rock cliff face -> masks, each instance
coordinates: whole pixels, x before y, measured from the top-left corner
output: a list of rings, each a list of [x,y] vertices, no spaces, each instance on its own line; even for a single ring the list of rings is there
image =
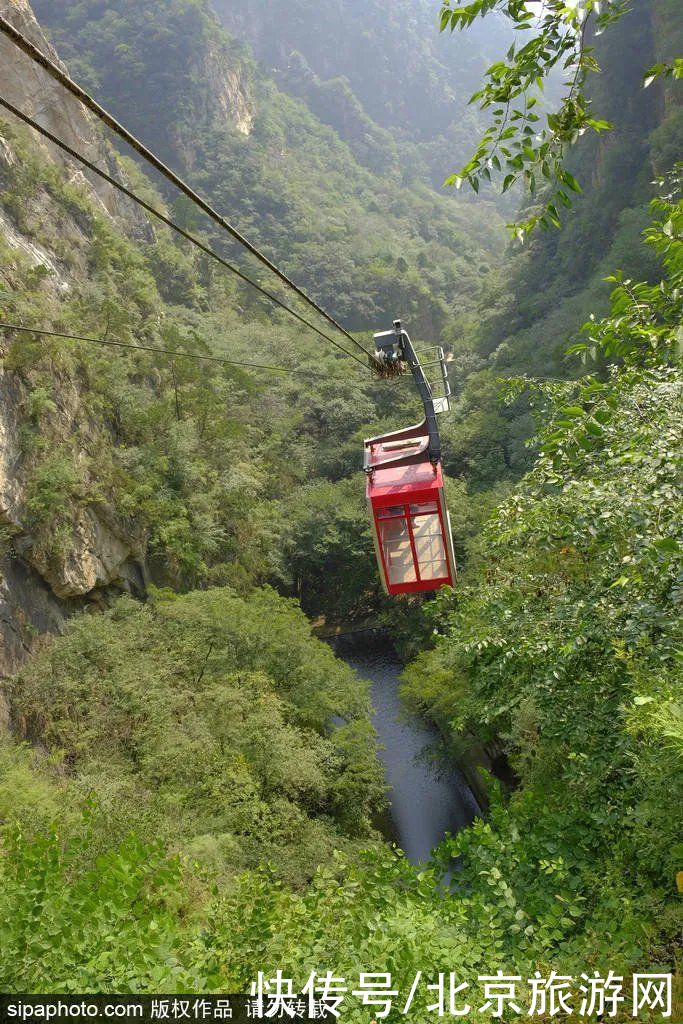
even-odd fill
[[[256,111],[251,60],[246,58],[243,48],[223,36],[206,0],[174,4],[161,0],[148,0],[143,5],[135,0],[122,0],[115,7],[92,1],[70,5],[53,0],[33,0],[32,7],[38,19],[50,32],[63,60],[77,62],[86,58],[93,91],[162,158],[181,168],[195,170],[198,129],[221,131],[228,127],[249,136]]]
[[[213,46],[208,49],[201,68],[195,70],[207,84],[207,88],[203,91],[204,109],[199,113],[203,123],[220,126],[232,124],[244,135],[250,135],[255,115],[255,102],[252,95],[252,89],[241,63],[236,62],[231,66],[226,66],[223,53],[219,47]]]
[[[116,445],[115,428],[100,421],[86,402],[88,382],[55,361],[49,379],[50,416],[41,420],[38,442],[44,451],[68,451],[77,471],[75,499],[68,480],[52,482],[56,498],[68,507],[58,544],[38,529],[31,508],[31,457],[26,444],[27,430],[36,430],[31,421],[32,385],[8,358],[15,337],[8,329],[0,330],[0,676],[13,674],[43,632],[59,630],[69,613],[89,605],[102,605],[124,589],[142,595],[147,581],[146,539],[142,530],[113,507],[97,476],[97,453]],[[57,310],[89,280],[92,240],[88,218],[79,214],[78,203],[58,202],[53,190],[31,180],[18,203],[14,187],[24,168],[17,140],[28,137],[54,170],[60,187],[73,186],[92,203],[95,210],[130,240],[154,244],[155,230],[136,205],[53,146],[18,124],[8,112],[0,108],[0,294],[14,295],[32,274],[37,281],[35,306],[24,308],[24,323],[40,323],[46,307]],[[125,182],[127,176],[94,116],[4,36],[0,35],[0,94],[111,175]],[[245,65],[238,60],[228,61],[223,47],[208,40],[186,69],[187,75],[208,84],[192,93],[197,106],[189,123],[230,124],[249,135],[254,115]],[[0,13],[62,67],[58,54],[49,42],[27,0],[0,0]],[[174,146],[192,167],[192,139],[175,139]],[[0,317],[16,322],[11,301]],[[19,132],[2,131],[2,122]],[[0,729],[6,718],[0,705]]]
[[[111,593],[123,589],[143,590],[145,580],[144,543],[130,523],[122,523],[101,499],[76,511],[68,540],[59,556],[47,555],[26,523],[26,457],[22,445],[28,394],[20,376],[2,362],[0,368],[0,676],[13,673],[41,633],[59,629],[66,615],[87,603],[104,601]],[[56,221],[71,239],[83,234],[76,215],[65,225],[63,211],[57,211],[48,192],[36,188],[21,215],[1,198],[9,175],[18,159],[11,140],[3,138],[0,127],[0,241],[5,245],[5,257],[0,265],[0,288],[12,293],[19,261],[30,264],[41,276],[41,289],[55,298],[70,293],[76,275],[87,275],[87,263],[72,252],[68,266],[61,254],[45,247],[25,224]],[[72,146],[113,174],[121,174],[115,156],[88,112],[4,37],[0,35],[0,93]],[[43,144],[43,150],[58,165],[64,182],[82,185],[100,210],[131,237],[153,237],[153,230],[135,206],[99,178],[87,179],[81,169],[54,147]],[[85,415],[79,383],[55,372],[53,392],[56,398],[48,444],[67,443],[77,424],[83,433]],[[0,0],[0,12],[53,58],[57,59],[25,0]],[[6,356],[10,341],[9,331],[0,331],[0,360]],[[1,118],[11,124],[12,116],[0,110]]]
[[[219,131],[226,126],[236,128],[242,135],[249,136],[255,120],[255,101],[252,95],[252,87],[245,70],[245,65],[239,61],[227,62],[222,46],[209,43],[200,60],[191,69],[191,78],[203,82],[203,88],[192,92],[192,115],[188,122],[193,126],[209,126]],[[173,164],[181,167],[184,173],[192,173],[196,168],[196,136],[174,126],[163,146],[153,141],[153,148],[162,153],[168,148],[167,157]],[[146,129],[142,134],[144,138],[150,138]]]
[[[141,593],[145,582],[144,543],[131,524],[122,522],[101,500],[75,510],[66,543],[60,546],[58,554],[46,551],[27,522],[26,493],[27,461],[22,445],[28,395],[27,388],[12,370],[0,368],[0,572],[0,675],[11,674],[30,650],[36,637],[42,633],[60,628],[65,616],[88,603],[102,603],[112,594],[125,589]],[[57,406],[51,419],[49,444],[56,447],[67,442],[78,423],[82,435],[84,418],[79,390],[70,382],[55,377],[54,393],[59,396]],[[8,339],[0,334],[0,359],[8,350]],[[4,266],[0,272],[0,284],[4,284],[9,274]],[[43,262],[39,252],[35,263]]]
[[[112,174],[118,173],[116,162],[109,147],[102,138],[94,119],[82,105],[22,52],[5,35],[0,35],[0,83],[3,97],[40,123],[90,160],[99,164]],[[41,142],[54,160],[62,165],[69,180],[85,184],[92,195],[109,215],[125,220],[130,228],[144,229],[146,223],[133,204],[105,182],[76,165],[60,150],[49,143]],[[62,68],[66,69],[40,27],[27,0],[0,0],[0,13]],[[10,114],[3,110],[1,115],[9,121],[13,120]]]

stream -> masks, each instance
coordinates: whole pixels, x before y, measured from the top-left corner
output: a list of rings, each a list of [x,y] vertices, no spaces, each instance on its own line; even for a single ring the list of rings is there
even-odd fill
[[[460,771],[454,766],[434,765],[425,755],[438,737],[420,717],[405,712],[398,691],[402,665],[387,639],[376,631],[334,639],[333,645],[337,655],[370,682],[375,726],[381,746],[379,754],[385,768],[386,779],[391,788],[388,796],[390,803],[389,820],[382,823],[385,836],[399,845],[414,864],[425,861],[446,832],[454,833],[468,824],[481,812],[475,797]]]

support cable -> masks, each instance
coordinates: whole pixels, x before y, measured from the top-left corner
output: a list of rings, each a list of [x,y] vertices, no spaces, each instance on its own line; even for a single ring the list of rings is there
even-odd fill
[[[0,15],[0,30],[21,50],[75,97],[96,116],[196,205],[212,220],[228,233],[320,315],[363,352],[367,360],[372,355],[341,325],[280,269],[224,217],[220,214],[201,196],[128,130],[87,92],[74,81],[5,18]]]
[[[273,303],[291,315],[301,323],[367,369],[367,363],[348,350],[272,293],[260,285],[204,243],[195,235],[180,226],[165,214],[154,207],[120,182],[88,159],[4,98],[0,96],[0,105],[13,115],[33,129],[89,170],[101,178],[153,216],[190,242]]]
[[[190,353],[180,350],[125,343],[106,338],[97,338],[0,321],[0,329],[37,335],[78,341],[139,352],[147,352],[198,361],[202,361],[301,376],[313,379],[329,381],[328,375],[300,368],[289,368],[196,353]],[[345,382],[360,391],[352,382]]]

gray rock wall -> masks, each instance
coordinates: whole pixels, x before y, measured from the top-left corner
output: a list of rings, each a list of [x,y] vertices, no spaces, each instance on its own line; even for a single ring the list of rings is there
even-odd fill
[[[1,362],[11,342],[8,332],[0,332],[0,678],[14,673],[42,633],[60,631],[67,615],[90,604],[103,604],[122,589],[142,594],[146,580],[144,545],[133,524],[120,522],[114,512],[99,502],[77,509],[66,551],[56,557],[45,555],[27,525],[24,505],[26,468],[20,440],[26,413],[27,390],[20,376]],[[94,162],[125,181],[112,150],[91,114],[7,39],[0,34],[0,94]],[[43,288],[56,299],[70,291],[74,274],[87,273],[86,260],[66,268],[58,256],[25,233],[2,204],[3,175],[17,159],[9,141],[0,137],[0,238],[21,258],[46,271]],[[66,180],[83,185],[103,212],[130,236],[154,238],[153,229],[137,207],[95,175],[85,177],[81,167],[57,148],[35,136],[36,142],[62,167]],[[56,408],[53,443],[65,442],[85,420],[78,383],[55,377]],[[0,12],[54,60],[59,61],[25,0],[0,0]],[[50,196],[39,191],[31,200],[33,218],[45,220],[56,217]],[[11,263],[0,266],[0,285],[11,289],[16,272]],[[76,222],[68,225],[70,234],[87,242]],[[7,710],[0,695],[0,729],[7,722]],[[12,116],[0,108],[0,120],[13,121]]]
[[[86,157],[115,176],[120,173],[110,146],[106,142],[94,117],[72,96],[5,36],[0,33],[0,86],[3,97]],[[52,157],[64,166],[70,180],[86,184],[92,195],[109,215],[127,222],[129,230],[148,231],[147,222],[136,206],[100,178],[75,163],[57,147],[48,142],[40,141]],[[0,13],[64,70],[68,70],[60,60],[35,18],[27,0],[0,0]],[[8,112],[0,108],[0,118],[14,120]]]

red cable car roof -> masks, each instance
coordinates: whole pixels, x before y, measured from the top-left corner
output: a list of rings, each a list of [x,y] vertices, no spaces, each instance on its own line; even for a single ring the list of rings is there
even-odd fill
[[[373,504],[384,505],[383,498],[389,499],[401,496],[412,496],[418,493],[436,491],[443,486],[443,477],[440,463],[433,464],[428,457],[429,436],[422,433],[424,425],[420,425],[365,441],[365,467],[368,475],[366,494]]]
[[[435,465],[427,460],[421,463],[405,465],[378,465],[367,478],[367,497],[375,504],[382,504],[382,498],[393,499],[404,496],[408,497],[432,491],[436,492],[443,487],[443,477],[440,463]]]

